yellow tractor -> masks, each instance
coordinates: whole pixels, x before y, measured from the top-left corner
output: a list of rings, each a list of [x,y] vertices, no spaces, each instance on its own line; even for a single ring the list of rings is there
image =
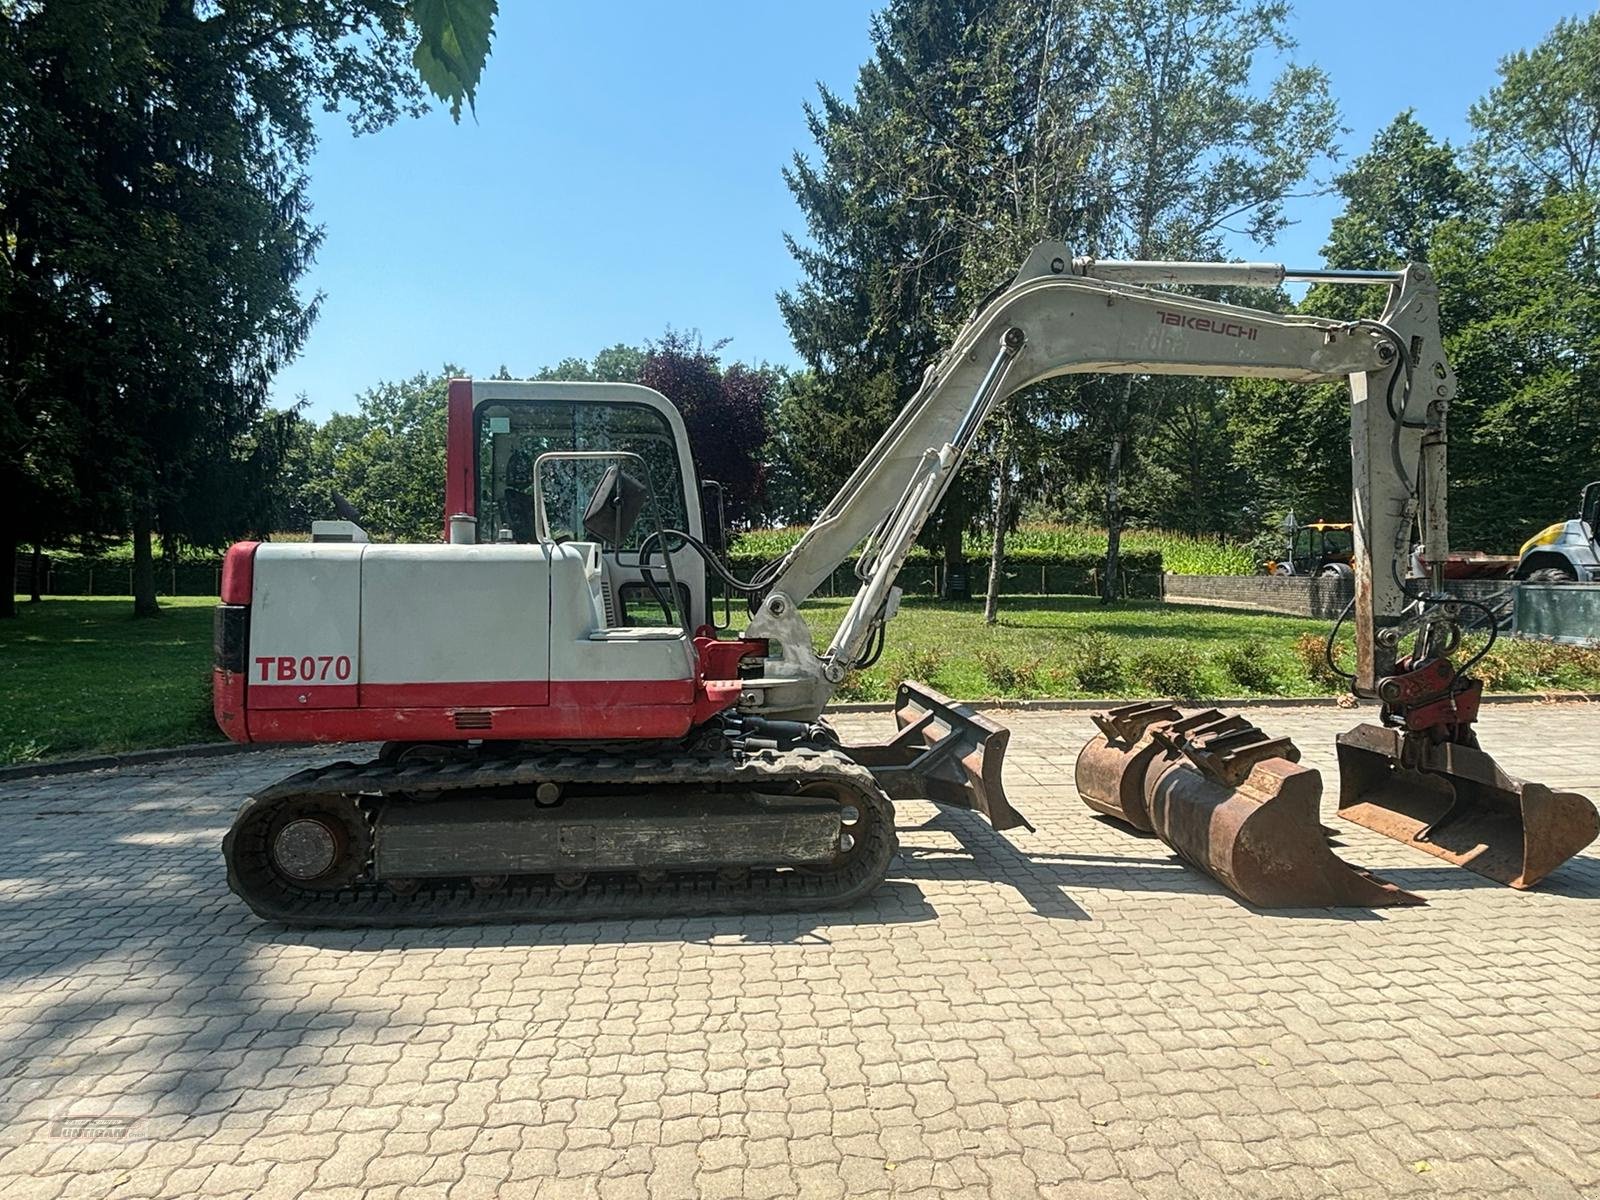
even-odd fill
[[[1295,524],[1291,515],[1284,529],[1290,536],[1286,557],[1263,564],[1268,575],[1317,575],[1343,577],[1351,576],[1355,548],[1353,523],[1347,522],[1316,521],[1303,525]]]

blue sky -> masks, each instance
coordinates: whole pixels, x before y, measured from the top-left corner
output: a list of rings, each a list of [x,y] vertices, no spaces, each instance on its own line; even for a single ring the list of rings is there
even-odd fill
[[[356,139],[339,118],[328,117],[312,170],[311,196],[326,239],[305,284],[326,293],[322,313],[300,358],[280,374],[273,392],[281,405],[304,393],[313,417],[353,408],[355,394],[377,382],[452,363],[484,375],[505,364],[517,375],[618,342],[641,343],[671,326],[730,340],[724,357],[789,364],[795,359],[773,296],[797,277],[781,237],[804,226],[779,173],[794,151],[809,146],[802,107],[820,82],[847,95],[869,50],[868,19],[879,4],[849,0],[702,0],[680,5],[628,0],[578,5],[502,0],[497,39],[477,100],[477,117],[455,125],[441,112]],[[1559,18],[1591,10],[1570,0],[1342,0],[1299,0],[1294,21],[1298,61],[1315,61],[1329,73],[1342,112],[1347,153],[1359,153],[1396,113],[1411,106],[1436,136],[1466,140],[1466,108],[1493,84],[1499,57],[1537,42]],[[1321,196],[1292,203],[1293,225],[1272,249],[1239,244],[1240,255],[1314,265],[1338,204]]]

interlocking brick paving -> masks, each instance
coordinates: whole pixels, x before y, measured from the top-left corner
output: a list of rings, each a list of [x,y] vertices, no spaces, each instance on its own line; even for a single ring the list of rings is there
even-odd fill
[[[1259,724],[1292,735],[1329,780],[1324,808],[1348,858],[1430,898],[1427,908],[1254,912],[1165,851],[1090,815],[1071,789],[1073,756],[1092,730],[1084,713],[1011,713],[1010,793],[1040,831],[998,837],[970,815],[901,804],[902,854],[887,885],[849,913],[360,933],[287,930],[261,924],[226,891],[218,843],[239,799],[253,787],[325,757],[296,750],[0,784],[0,1196],[474,1197],[1355,1196],[1425,1195],[1574,1197],[1600,1194],[1600,858],[1591,850],[1524,895],[1332,818],[1334,734],[1357,714],[1311,708],[1259,711]],[[1485,740],[1511,771],[1600,796],[1600,712],[1583,704],[1486,709]],[[846,717],[846,734],[875,735],[888,717]]]

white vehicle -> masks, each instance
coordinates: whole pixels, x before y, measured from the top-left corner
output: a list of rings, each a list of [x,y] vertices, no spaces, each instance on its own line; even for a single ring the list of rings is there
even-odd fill
[[[1526,541],[1521,548],[1516,578],[1532,582],[1553,583],[1589,582],[1600,581],[1600,542],[1596,539],[1600,526],[1600,481],[1593,481],[1584,486],[1580,493],[1579,514],[1576,518],[1550,525]]]

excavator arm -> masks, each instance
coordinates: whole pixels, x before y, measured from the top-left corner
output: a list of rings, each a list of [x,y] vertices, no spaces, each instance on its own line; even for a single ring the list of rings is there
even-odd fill
[[[1437,287],[1425,265],[1393,271],[1292,271],[1278,264],[1105,261],[1073,257],[1062,244],[1036,246],[1012,282],[982,303],[881,438],[770,576],[772,584],[744,635],[769,647],[762,676],[742,682],[740,712],[754,719],[815,720],[846,674],[863,660],[896,605],[895,576],[992,412],[1013,392],[1068,373],[1161,374],[1349,383],[1355,592],[1347,613],[1357,642],[1351,690],[1382,703],[1380,721],[1340,735],[1341,816],[1513,886],[1528,887],[1595,838],[1600,821],[1587,798],[1511,778],[1479,747],[1473,728],[1482,687],[1451,660],[1461,641],[1458,603],[1443,592],[1442,568],[1447,555],[1446,420],[1456,384],[1441,343]],[[1246,899],[1265,906],[1408,903],[1417,897],[1346,865],[1325,845],[1320,822],[1321,780],[1287,739],[1270,737],[1243,718],[1210,710],[1186,716],[1170,701],[1126,705],[1097,718],[1101,731],[1079,757],[1078,788],[1089,806],[1158,836]],[[1005,732],[963,706],[910,682],[902,684],[894,740],[851,751],[889,786],[974,806],[1002,828],[1026,823],[1008,804],[999,779]],[[1388,286],[1380,318],[1344,321],[1258,310],[1167,290],[1170,285],[1268,287],[1292,280]],[[828,648],[819,656],[798,607],[859,545],[858,590]]]
[[[1455,385],[1439,335],[1436,285],[1423,265],[1392,272],[1291,271],[1278,264],[1131,262],[1075,258],[1059,243],[1037,246],[1012,282],[981,306],[926,375],[920,388],[782,563],[746,635],[782,647],[766,677],[748,689],[757,712],[812,718],[863,654],[891,604],[893,583],[918,534],[975,443],[985,420],[1008,395],[1068,373],[1154,374],[1349,382],[1355,533],[1355,690],[1369,696],[1394,669],[1398,639],[1379,632],[1419,618],[1418,585],[1406,579],[1416,542],[1426,563],[1443,563],[1447,550],[1445,499],[1445,418]],[[1388,285],[1388,301],[1380,320],[1351,322],[1253,309],[1159,289],[1152,285],[1274,286],[1288,279]],[[826,652],[817,657],[797,608],[860,545],[859,591]]]

